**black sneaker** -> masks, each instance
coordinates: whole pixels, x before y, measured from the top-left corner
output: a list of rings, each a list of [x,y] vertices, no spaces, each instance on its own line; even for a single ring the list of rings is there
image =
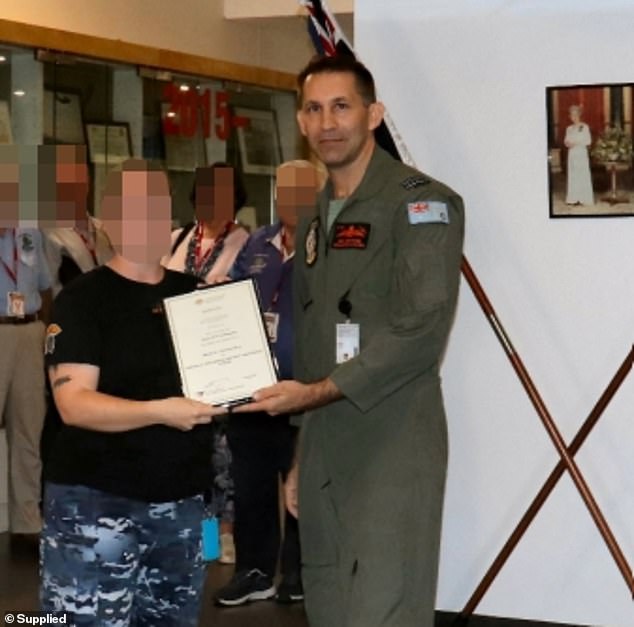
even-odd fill
[[[215,597],[215,603],[224,606],[237,606],[252,601],[269,599],[275,595],[276,590],[271,577],[268,576],[258,569],[251,569],[253,570],[239,572],[234,575],[228,584],[218,591]]]
[[[301,578],[298,574],[290,574],[288,575],[284,575],[275,595],[275,602],[282,604],[289,604],[302,601],[304,597],[303,588]]]

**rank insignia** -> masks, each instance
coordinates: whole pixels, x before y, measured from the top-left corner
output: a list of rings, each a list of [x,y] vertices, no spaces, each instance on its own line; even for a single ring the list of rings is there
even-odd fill
[[[400,184],[405,190],[411,190],[428,184],[432,181],[420,173],[419,175],[410,176],[403,180]]]
[[[334,234],[332,241],[331,247],[335,249],[357,249],[362,250],[367,248],[371,226],[369,223],[336,223]]]
[[[316,262],[318,255],[319,227],[320,223],[319,218],[316,218],[311,221],[305,240],[305,264],[310,267]]]
[[[449,224],[449,216],[446,203],[438,201],[420,201],[407,203],[408,220],[410,225],[430,223],[440,223]]]
[[[55,340],[56,336],[60,334],[62,330],[60,326],[54,323],[53,323],[48,326],[46,330],[45,343],[45,354],[48,355],[48,354],[52,355],[55,350]]]

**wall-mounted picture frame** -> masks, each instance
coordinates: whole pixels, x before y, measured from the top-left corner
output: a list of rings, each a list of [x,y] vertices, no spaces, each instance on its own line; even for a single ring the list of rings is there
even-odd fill
[[[7,101],[0,101],[0,144],[6,145],[7,144],[13,144],[13,139],[11,121],[9,106]]]
[[[633,160],[634,84],[597,84],[589,85],[555,86],[546,88],[547,116],[549,201],[551,218],[634,216],[634,175]]]
[[[192,136],[186,136],[179,134],[166,133],[163,127],[163,139],[165,151],[165,166],[169,170],[188,172],[193,172],[197,167],[201,167],[207,165],[207,161],[206,148],[204,138],[201,132],[197,132]],[[169,116],[170,112],[170,103],[162,103],[162,120]]]
[[[80,94],[72,92],[62,92],[49,89],[44,90],[44,143],[67,144],[85,144],[84,129]]]
[[[274,175],[275,171],[281,160],[281,154],[279,134],[275,111],[235,107],[233,111],[234,119],[246,119],[249,123],[238,125],[236,129],[243,173],[248,174]]]
[[[89,122],[85,124],[85,131],[88,148],[89,158],[92,163],[99,164],[119,164],[132,156],[132,150],[129,124],[125,122]]]

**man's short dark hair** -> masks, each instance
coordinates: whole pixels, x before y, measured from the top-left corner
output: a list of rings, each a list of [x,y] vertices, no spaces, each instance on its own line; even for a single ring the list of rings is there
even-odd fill
[[[339,54],[332,56],[315,56],[299,74],[297,79],[299,90],[299,106],[303,101],[303,90],[304,84],[309,75],[328,73],[349,73],[353,74],[356,82],[357,90],[366,106],[372,103],[376,102],[376,91],[373,77],[370,71],[360,62],[350,55],[344,54]]]

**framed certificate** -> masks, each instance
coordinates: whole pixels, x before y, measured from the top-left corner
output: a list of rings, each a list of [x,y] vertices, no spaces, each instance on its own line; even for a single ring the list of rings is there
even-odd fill
[[[102,164],[119,164],[132,156],[129,126],[128,123],[117,122],[97,123],[92,122],[85,125],[89,153],[91,162]]]
[[[185,397],[216,405],[228,406],[249,402],[257,389],[271,385],[279,379],[259,306],[255,285],[252,278],[211,286],[186,294],[164,299],[164,307],[176,359],[180,374],[183,393]]]

